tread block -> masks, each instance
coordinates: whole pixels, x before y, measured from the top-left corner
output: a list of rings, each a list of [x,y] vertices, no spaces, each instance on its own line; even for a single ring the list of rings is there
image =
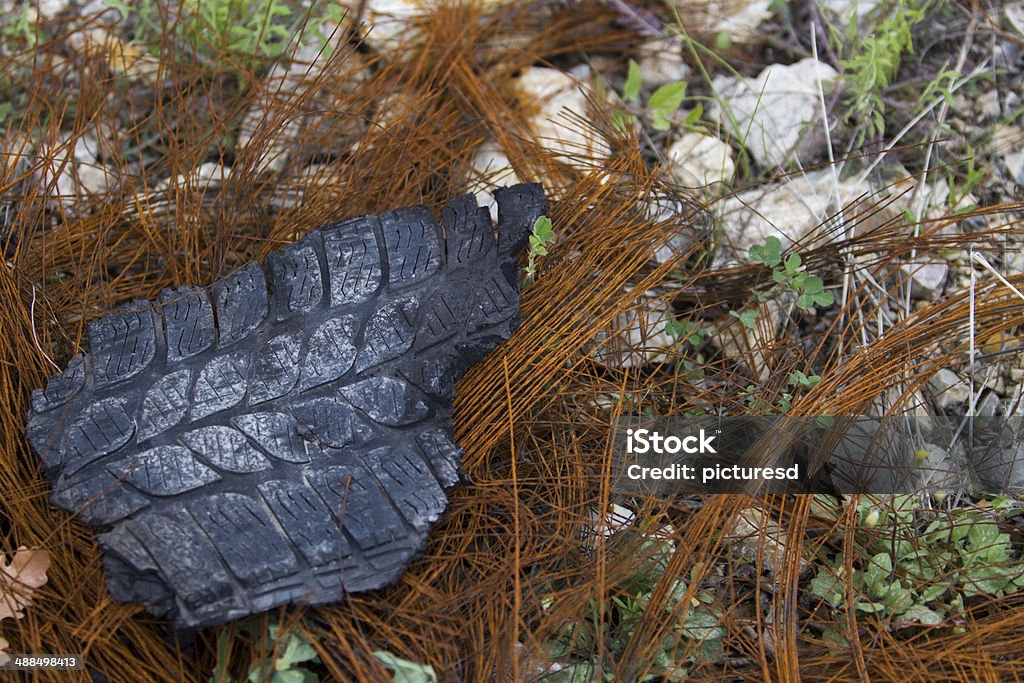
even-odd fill
[[[323,297],[323,285],[321,276],[320,263],[314,241],[319,238],[315,232],[310,234],[299,243],[288,245],[279,252],[273,253],[267,258],[274,294],[276,316],[278,320],[286,319],[312,310],[319,305]]]
[[[321,470],[307,470],[306,477],[323,500],[337,521],[364,552],[373,553],[401,541],[407,536],[405,524],[398,513],[386,500],[380,487],[362,467],[338,465]]]
[[[139,416],[137,442],[142,442],[175,426],[184,418],[188,410],[188,395],[191,378],[191,370],[182,369],[165,376],[156,381],[143,397]]]
[[[64,371],[56,374],[49,379],[44,389],[32,391],[32,402],[33,410],[40,412],[48,411],[64,405],[83,388],[85,377],[85,371],[84,356],[80,354],[72,358],[67,367]]]
[[[343,561],[351,554],[351,549],[337,522],[315,491],[303,482],[295,482],[284,480],[270,480],[257,487],[271,511],[310,565],[315,567]]]
[[[94,381],[96,388],[103,388],[133,377],[149,366],[154,357],[156,348],[155,327],[152,311],[147,300],[139,300],[126,306],[123,310],[92,321],[87,325]]]
[[[299,434],[297,422],[291,416],[274,412],[264,412],[242,415],[232,419],[233,424],[244,433],[266,453],[279,460],[292,463],[308,463],[311,459],[310,452],[313,448],[310,443]]]
[[[426,358],[422,363],[406,372],[406,378],[414,385],[434,396],[446,399],[452,399],[455,393],[454,370],[461,366],[461,361],[453,356],[441,355],[431,358]]]
[[[166,327],[167,351],[168,361],[175,363],[204,352],[214,344],[216,333],[212,305],[205,289],[196,287],[178,287],[161,290],[159,296]]]
[[[301,350],[301,338],[297,334],[277,336],[266,342],[257,358],[249,394],[249,404],[253,405],[285,395],[293,388],[299,376],[299,358]]]
[[[149,501],[141,495],[129,489],[109,473],[100,468],[71,477],[63,477],[55,484],[51,497],[51,501],[63,508],[76,513],[80,520],[89,524],[101,526],[111,524],[127,517],[140,510],[149,506]]]
[[[499,250],[506,254],[513,252],[524,246],[528,240],[535,222],[539,217],[547,214],[548,206],[541,185],[534,183],[524,183],[496,189],[493,194],[498,206],[498,235]]]
[[[60,443],[63,432],[63,426],[67,418],[64,411],[43,413],[31,412],[26,425],[26,435],[33,449],[41,458],[46,468],[53,468],[58,466],[63,462],[64,450]]]
[[[476,297],[476,305],[469,319],[470,328],[478,329],[495,325],[511,319],[517,314],[520,297],[516,287],[500,274],[489,276]]]
[[[425,348],[443,339],[453,336],[461,331],[462,323],[468,316],[469,310],[466,304],[467,298],[444,292],[434,296],[425,307],[425,312],[419,335],[416,341],[416,348]]]
[[[496,243],[488,209],[477,205],[473,195],[465,195],[454,199],[441,211],[442,221],[445,227],[448,269],[452,270],[468,265],[496,251]]]
[[[326,397],[312,400],[295,406],[291,412],[297,420],[308,428],[319,442],[331,447],[340,448],[353,443],[359,445],[372,437],[372,430],[357,415],[352,407],[333,397]]]
[[[406,382],[388,377],[371,377],[354,384],[346,386],[341,389],[342,394],[347,400],[373,420],[378,423],[394,427],[415,423],[426,418],[430,410],[419,393]]]
[[[323,241],[330,284],[330,306],[337,306],[360,303],[367,300],[379,289],[383,276],[380,249],[378,245],[375,226],[379,226],[379,221],[374,217],[361,216],[321,227],[319,232]]]
[[[184,433],[181,438],[182,443],[194,452],[202,460],[218,469],[234,473],[249,473],[271,468],[271,462],[254,448],[239,431],[225,426],[211,426]]]
[[[200,500],[190,507],[190,512],[210,539],[231,571],[243,585],[257,586],[294,573],[298,570],[297,561],[289,546],[287,539],[283,537],[263,506],[248,496],[231,492],[215,494]]]
[[[400,446],[377,448],[366,455],[366,463],[407,522],[415,529],[424,530],[439,518],[447,506],[447,498],[430,469],[419,455],[411,449]]]
[[[451,439],[446,431],[442,429],[431,428],[422,431],[417,435],[416,439],[442,486],[447,489],[457,483],[459,479],[459,470],[464,454],[463,449]]]
[[[121,478],[147,494],[155,496],[172,496],[204,486],[221,478],[215,471],[197,461],[185,447],[162,445],[108,464],[107,470],[116,477]]]
[[[355,317],[347,315],[329,319],[317,328],[310,337],[306,356],[302,364],[299,388],[303,391],[339,378],[349,370],[356,358],[356,349],[353,341],[356,325]]]
[[[360,349],[356,364],[357,371],[361,372],[380,363],[397,358],[411,348],[416,336],[415,324],[419,303],[415,297],[404,297],[381,305],[371,316],[365,326],[364,337],[364,346]]]
[[[193,421],[213,414],[231,407],[239,403],[245,395],[249,358],[248,354],[241,352],[234,352],[215,358],[200,371],[193,389],[191,415]]]
[[[183,612],[188,615],[191,623],[205,624],[214,616],[224,612],[247,613],[245,603],[235,588],[235,582],[221,561],[217,549],[206,535],[200,531],[194,519],[184,509],[166,513],[145,513],[125,523],[125,527],[153,557],[160,569],[160,578],[172,589]]]
[[[240,270],[213,284],[213,295],[220,338],[219,345],[223,347],[237,342],[248,337],[262,323],[268,312],[267,285],[264,274],[258,263],[252,261]]]
[[[128,442],[135,430],[135,424],[125,409],[129,402],[129,397],[113,397],[101,400],[85,408],[67,427],[64,434],[63,445],[65,473],[70,474],[98,459],[115,451]]]
[[[410,285],[428,277],[438,270],[441,265],[442,253],[438,228],[429,210],[422,206],[408,208],[403,208],[380,215],[380,222],[386,251],[390,284],[400,287]]]

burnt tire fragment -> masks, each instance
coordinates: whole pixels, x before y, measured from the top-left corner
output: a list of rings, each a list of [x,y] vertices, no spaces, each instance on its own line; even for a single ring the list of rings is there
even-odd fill
[[[442,209],[443,231],[424,206],[326,224],[269,258],[266,272],[255,261],[206,288],[169,287],[153,301],[139,300],[89,324],[90,347],[34,394],[26,432],[53,485],[51,501],[104,531],[100,535],[110,594],[117,600],[144,602],[151,613],[168,617],[184,628],[214,625],[287,603],[319,604],[393,582],[425,544],[427,533],[448,505],[445,491],[457,483],[462,451],[453,440],[450,401],[461,373],[512,334],[520,319],[515,254],[547,206],[540,185],[519,185],[496,191],[500,220],[496,235],[487,212],[466,195]]]

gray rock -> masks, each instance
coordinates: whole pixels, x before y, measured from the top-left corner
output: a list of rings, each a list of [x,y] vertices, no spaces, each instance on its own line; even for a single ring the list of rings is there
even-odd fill
[[[1001,431],[987,446],[980,448],[971,463],[980,485],[985,491],[1019,493],[1024,492],[1024,421],[1019,417],[1003,421]]]
[[[911,297],[915,299],[937,300],[942,293],[949,274],[949,267],[947,263],[940,261],[936,262],[914,263],[901,265],[901,276],[910,278]]]
[[[745,145],[759,165],[768,168],[783,166],[794,159],[809,162],[819,157],[824,149],[825,138],[822,132],[819,80],[827,98],[838,78],[837,72],[828,65],[808,58],[791,65],[770,65],[751,81],[722,76],[714,79],[714,89],[721,97],[730,117],[716,101],[711,111],[724,127],[731,127],[734,120],[737,128],[732,131]]]
[[[970,390],[969,385],[951,370],[944,368],[936,373],[929,382],[929,386],[938,405],[944,410],[953,406],[966,404],[970,397]]]

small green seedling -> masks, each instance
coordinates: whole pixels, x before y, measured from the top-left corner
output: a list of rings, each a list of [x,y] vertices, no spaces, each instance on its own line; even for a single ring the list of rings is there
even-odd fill
[[[698,349],[704,346],[708,338],[709,332],[698,324],[686,319],[678,319],[674,317],[667,322],[665,332],[674,339],[687,341],[694,349]]]
[[[797,307],[807,310],[816,306],[829,307],[835,302],[834,293],[825,290],[823,281],[820,277],[809,275],[803,267],[802,259],[798,253],[792,252],[783,259],[780,239],[774,236],[768,236],[763,244],[752,245],[748,251],[748,256],[752,262],[761,264],[772,269],[772,276],[777,285],[766,292],[755,292],[755,296],[763,303],[781,288],[787,289],[798,295],[796,303]]]
[[[666,132],[672,124],[671,118],[680,107],[686,94],[686,81],[665,83],[653,91],[645,106],[651,115],[653,129]],[[629,60],[627,75],[623,90],[622,99],[629,104],[640,105],[640,96],[642,85],[642,77],[639,65],[633,60]],[[637,123],[637,117],[632,113],[620,109],[612,112],[612,120],[616,127],[625,132]],[[686,125],[693,126],[703,110],[692,113],[687,117]]]
[[[532,229],[532,233],[529,238],[528,262],[525,272],[524,285],[533,283],[536,273],[536,257],[548,255],[547,245],[553,241],[554,233],[551,220],[546,216],[541,216],[536,219]]]

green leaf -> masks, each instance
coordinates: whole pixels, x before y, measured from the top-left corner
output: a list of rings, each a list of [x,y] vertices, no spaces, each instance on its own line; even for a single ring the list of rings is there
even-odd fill
[[[815,304],[822,307],[830,307],[835,301],[835,297],[832,291],[824,291],[811,296]]]
[[[781,240],[775,236],[768,236],[765,241],[765,264],[771,267],[775,267],[781,263],[781,251],[782,247]]]
[[[684,127],[691,128],[695,128],[697,125],[703,114],[703,106],[701,102],[698,102],[694,108],[688,113],[683,122]]]
[[[925,625],[938,625],[942,623],[943,619],[942,615],[922,604],[915,604],[902,613],[902,619],[906,621],[918,623]]]
[[[670,126],[670,118],[680,106],[685,96],[686,82],[673,82],[661,86],[653,92],[647,104],[654,116],[653,127],[657,130],[668,130]]]
[[[387,651],[374,651],[374,655],[383,665],[394,673],[393,678],[393,683],[437,683],[438,679],[432,666],[419,664],[403,659]]]
[[[802,264],[802,260],[799,254],[793,251],[785,260],[785,270],[791,274],[795,274]]]
[[[270,683],[319,683],[319,677],[314,673],[305,669],[290,669],[282,671],[275,671],[270,680]]]
[[[817,294],[823,292],[823,281],[820,277],[812,276],[808,276],[803,282],[803,288],[806,294]]]
[[[748,310],[740,313],[735,311],[729,311],[730,315],[740,320],[745,327],[749,329],[756,329],[756,321],[758,316],[758,312],[754,310]]]
[[[639,64],[631,58],[628,63],[628,73],[623,92],[623,99],[628,102],[636,102],[639,96],[640,89],[642,84],[642,78]]]
[[[551,219],[546,216],[539,216],[536,220],[533,226],[532,232],[541,242],[545,244],[551,241],[554,237],[553,227]]]

